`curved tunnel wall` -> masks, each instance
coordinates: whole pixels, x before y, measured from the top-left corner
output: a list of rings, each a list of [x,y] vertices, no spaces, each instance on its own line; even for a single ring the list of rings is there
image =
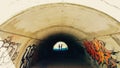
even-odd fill
[[[64,64],[62,63],[69,65],[73,64],[73,66],[76,65],[80,66],[81,64],[81,67],[85,67],[87,68],[92,67],[90,64],[90,60],[88,60],[88,56],[86,54],[83,46],[81,42],[79,41],[74,37],[68,34],[61,33],[59,34],[55,34],[44,39],[45,40],[40,41],[39,45],[36,47],[36,51],[35,51],[36,53],[34,54],[32,59],[35,59],[33,60],[32,60],[32,64],[31,64],[32,66],[30,67],[33,67],[37,65],[38,65],[40,68],[42,63],[43,64],[47,66],[48,65],[49,67],[49,64],[53,64],[54,67],[54,64]],[[60,42],[58,41],[62,41],[66,43],[68,47],[68,50],[64,51],[57,51],[53,50],[53,48],[56,42]]]
[[[96,10],[94,10],[91,8],[90,8],[83,6],[73,4],[69,4],[60,3],[56,4],[52,4],[37,6],[27,10],[23,12],[12,18],[5,23],[0,26],[1,30],[7,31],[9,32],[18,34],[35,38],[40,39],[45,38],[43,37],[47,36],[47,33],[51,34],[57,32],[55,33],[61,32],[65,32],[73,34],[74,33],[77,37],[81,37],[85,38],[94,35],[92,34],[96,35],[96,36],[109,34],[119,32],[119,23],[117,21],[103,13]],[[31,27],[32,25],[32,29]],[[73,10],[75,11],[72,11]],[[50,29],[52,30],[49,30]],[[80,33],[77,33],[78,32]]]
[[[78,38],[78,40],[86,39],[90,39],[94,37],[98,37],[98,39],[100,39],[106,42],[108,46],[108,47],[110,50],[109,45],[110,45],[115,48],[116,51],[120,50],[119,48],[120,48],[118,44],[119,44],[119,41],[115,39],[119,39],[119,32],[120,28],[119,26],[119,22],[114,19],[106,14],[91,8],[79,5],[72,4],[66,3],[58,3],[56,4],[50,4],[33,7],[25,11],[24,11],[17,15],[13,17],[0,26],[0,30],[1,40],[3,40],[7,39],[10,41],[6,43],[14,42],[19,43],[21,44],[18,46],[17,47],[15,58],[13,61],[16,67],[17,68],[19,68],[20,64],[20,61],[27,47],[27,46],[35,44],[38,45],[37,42],[42,41],[42,40],[50,35],[60,33],[67,33],[72,35]],[[9,36],[11,37],[11,40],[9,40]]]

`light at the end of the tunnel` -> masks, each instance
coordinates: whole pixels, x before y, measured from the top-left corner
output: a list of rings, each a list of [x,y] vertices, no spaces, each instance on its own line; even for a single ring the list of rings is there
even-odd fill
[[[68,50],[68,46],[65,42],[61,41],[57,42],[53,47],[53,50],[56,51],[67,51]]]

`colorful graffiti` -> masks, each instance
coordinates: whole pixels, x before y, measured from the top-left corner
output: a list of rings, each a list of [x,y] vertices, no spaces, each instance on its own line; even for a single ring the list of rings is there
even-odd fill
[[[117,64],[116,63],[120,61],[118,61],[111,56],[113,54],[119,53],[117,52],[116,52],[109,50],[105,48],[105,42],[101,41],[102,40],[97,40],[95,37],[94,39],[90,41],[86,40],[83,41],[83,44],[87,52],[92,58],[93,60],[98,61],[96,62],[100,65],[101,64],[106,64],[107,66],[107,68],[117,68]]]
[[[25,52],[21,60],[21,63],[20,68],[30,68],[31,60],[32,62],[32,57],[34,53],[36,47],[34,46],[36,45],[31,45],[33,46],[29,46],[27,47]]]
[[[13,61],[14,61],[18,53],[18,48],[20,45],[20,43],[13,42],[12,40],[13,36],[9,36],[3,40],[0,40],[0,64],[6,63],[12,60]]]

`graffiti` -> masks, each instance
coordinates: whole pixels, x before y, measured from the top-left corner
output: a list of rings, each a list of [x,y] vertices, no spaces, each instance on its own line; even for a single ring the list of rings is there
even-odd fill
[[[84,39],[83,44],[87,52],[92,58],[94,60],[96,60],[99,65],[102,64],[102,65],[105,64],[107,65],[107,68],[117,68],[117,64],[115,63],[120,62],[115,59],[112,59],[114,58],[110,55],[113,55],[119,52],[116,52],[109,50],[105,48],[105,42],[101,41],[102,40],[98,40],[95,38],[91,41],[85,40]]]
[[[30,68],[31,60],[32,62],[32,57],[34,53],[35,47],[36,49],[35,45],[31,45],[33,46],[29,46],[27,47],[25,52],[22,58],[20,68]]]
[[[18,53],[18,51],[17,51],[20,44],[20,43],[13,42],[12,40],[13,36],[9,36],[3,40],[0,40],[0,64],[5,63],[6,63],[12,60],[12,61],[15,60],[16,57]]]

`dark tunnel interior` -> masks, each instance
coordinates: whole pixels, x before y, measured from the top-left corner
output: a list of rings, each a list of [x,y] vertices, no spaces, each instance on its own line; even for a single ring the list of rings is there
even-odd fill
[[[89,60],[87,59],[89,58],[86,54],[86,52],[84,48],[82,46],[81,42],[77,40],[78,39],[72,36],[67,34],[61,34],[63,33],[59,34],[52,35],[39,42],[39,46],[38,44],[37,48],[34,53],[32,60],[31,68],[90,68],[91,64]],[[64,51],[55,51],[54,52],[53,47],[57,41],[58,42],[61,41],[62,41],[66,43],[68,47],[68,50]]]

